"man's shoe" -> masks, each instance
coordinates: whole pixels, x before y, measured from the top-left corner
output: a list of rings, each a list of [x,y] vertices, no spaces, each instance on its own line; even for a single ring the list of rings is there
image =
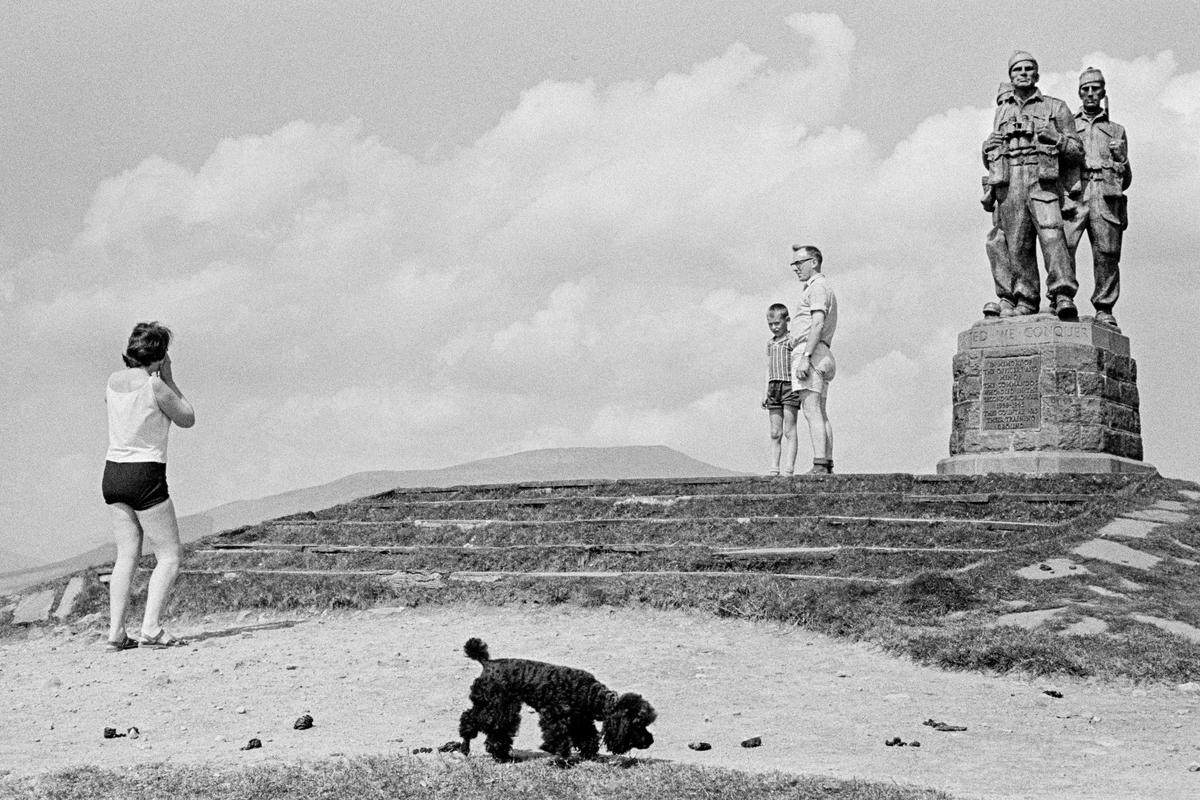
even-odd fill
[[[1056,315],[1060,321],[1076,321],[1078,318],[1078,311],[1072,299],[1063,295],[1059,295],[1054,302],[1054,310]]]
[[[1112,328],[1120,333],[1120,329],[1115,318],[1111,312],[1103,311],[1097,311],[1094,318],[1095,322]]]
[[[998,317],[1002,315],[1003,310],[1001,304],[996,302],[989,302],[984,304],[982,311],[984,317]]]
[[[816,475],[825,475],[832,474],[832,461],[825,459],[814,459],[812,469],[805,474]]]

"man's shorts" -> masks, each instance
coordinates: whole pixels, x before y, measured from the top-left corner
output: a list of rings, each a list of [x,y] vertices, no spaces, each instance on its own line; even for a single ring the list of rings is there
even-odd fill
[[[828,346],[820,342],[814,350],[811,360],[811,367],[804,379],[796,387],[797,393],[801,391],[812,391],[823,395],[828,393],[828,384],[834,379],[836,372],[836,362],[833,355]],[[794,358],[803,358],[803,350],[799,348],[794,351]]]
[[[166,478],[166,464],[158,462],[118,462],[106,461],[102,481],[102,493],[106,504],[124,504],[129,506],[135,511],[144,511],[170,499]]]
[[[791,382],[774,380],[768,382],[766,401],[764,407],[769,410],[774,409],[781,409],[785,407],[798,408],[800,404],[799,392],[793,391]]]

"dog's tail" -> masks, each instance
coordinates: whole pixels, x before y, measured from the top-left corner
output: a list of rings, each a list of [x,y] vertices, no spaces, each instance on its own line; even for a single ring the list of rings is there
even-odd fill
[[[471,638],[464,644],[464,651],[467,657],[480,663],[487,662],[490,658],[487,644],[478,638]]]

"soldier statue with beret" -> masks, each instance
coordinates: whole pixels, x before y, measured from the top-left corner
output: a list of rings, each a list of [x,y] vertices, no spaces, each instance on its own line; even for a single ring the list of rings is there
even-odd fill
[[[1069,189],[1069,197],[1064,212],[1066,216],[1066,240],[1073,261],[1083,233],[1087,231],[1092,250],[1094,286],[1091,302],[1095,310],[1095,321],[1119,330],[1113,311],[1119,295],[1119,265],[1123,232],[1128,224],[1125,193],[1132,179],[1125,128],[1109,119],[1105,79],[1099,68],[1087,67],[1080,75],[1078,92],[1083,105],[1073,120],[1084,150],[1084,161],[1077,173],[1078,179]]]

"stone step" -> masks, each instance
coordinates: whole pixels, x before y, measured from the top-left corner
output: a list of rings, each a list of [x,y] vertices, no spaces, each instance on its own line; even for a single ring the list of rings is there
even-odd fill
[[[18,601],[13,612],[11,624],[27,624],[45,621],[49,618],[56,594],[55,589],[44,589],[24,596]]]
[[[300,551],[319,554],[354,553],[405,554],[432,551],[506,552],[513,551],[575,550],[593,552],[643,553],[658,552],[686,547],[705,548],[718,555],[783,555],[797,553],[822,553],[849,550],[897,553],[923,552],[968,553],[974,554],[1004,552],[998,548],[916,547],[869,545],[839,545],[800,547],[716,548],[698,543],[679,543],[673,544],[651,543],[608,544],[592,543],[513,544],[504,546],[452,545],[380,545],[333,545],[319,542],[299,543],[269,542],[216,542],[208,548],[196,550],[197,553]]]
[[[738,580],[764,577],[760,572],[655,570],[645,571],[458,571],[443,573],[432,571],[346,570],[256,569],[189,569],[180,570],[183,575],[211,575],[231,579],[241,576],[291,576],[318,579],[328,577],[343,577],[382,578],[393,582],[423,585],[450,582],[486,584],[518,579],[550,580],[577,579],[610,580],[662,577],[672,578],[683,577],[699,579]],[[898,578],[888,579],[808,573],[773,573],[765,577],[801,581],[824,581],[899,584],[903,579]]]
[[[644,542],[663,544],[691,541],[716,546],[805,546],[860,545],[1009,547],[1043,540],[1064,530],[1052,525],[1024,525],[995,520],[991,526],[978,520],[940,519],[911,522],[889,518],[769,518],[653,519],[625,519],[617,521],[536,523],[472,521],[374,522],[301,521],[275,522],[235,531],[205,540],[211,545],[266,541],[294,544],[319,543],[329,545],[400,546],[476,544],[482,546],[504,546],[516,544],[626,544]]]
[[[636,496],[621,498],[548,498],[532,500],[473,500],[385,504],[364,503],[332,508],[282,520],[291,523],[320,520],[344,520],[350,522],[374,522],[424,520],[557,520],[602,519],[606,520],[663,518],[782,517],[839,516],[853,517],[1006,519],[1016,521],[1062,522],[1080,514],[1088,506],[1076,496],[1064,500],[1039,498],[1035,503],[1016,496],[981,494],[953,495],[897,495],[873,493],[854,497],[779,495],[762,494],[725,496]]]
[[[535,482],[394,489],[356,502],[383,504],[421,500],[443,500],[594,496],[709,494],[843,494],[859,492],[973,494],[986,487],[988,492],[1025,495],[1078,494],[1094,497],[1119,491],[1139,480],[1141,476],[1105,474],[1055,475],[1052,481],[1043,476],[1022,474],[968,475],[915,475],[903,473],[871,473],[822,476],[798,475],[790,478],[770,477],[598,480]]]
[[[617,571],[640,570],[724,571],[736,564],[749,571],[786,572],[794,564],[819,564],[827,574],[891,577],[928,570],[948,570],[960,568],[978,559],[979,551],[944,548],[901,550],[894,548],[869,549],[849,548],[759,548],[716,550],[708,547],[678,546],[652,550],[625,551],[548,548],[422,548],[405,551],[219,550],[198,551],[187,560],[188,568],[219,570],[253,569],[372,570],[376,569],[491,572],[588,569]]]
[[[342,518],[338,519],[286,520],[268,525],[298,527],[322,525],[333,526],[345,529],[380,527],[453,528],[464,531],[488,527],[551,527],[596,525],[600,526],[709,524],[730,522],[742,525],[777,523],[808,523],[940,526],[957,525],[996,530],[1053,530],[1064,526],[1065,521],[1026,521],[984,518],[934,516],[924,517],[903,517],[875,515],[804,514],[796,515],[773,514],[769,515],[676,516],[578,517],[555,519],[469,518],[411,518],[372,520]]]

